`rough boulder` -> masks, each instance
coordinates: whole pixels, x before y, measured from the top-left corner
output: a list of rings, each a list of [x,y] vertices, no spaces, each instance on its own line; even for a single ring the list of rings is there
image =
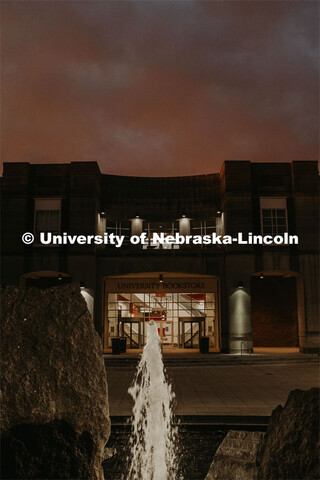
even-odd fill
[[[1,364],[2,386],[1,396],[2,460],[2,478],[29,479],[53,478],[103,480],[102,464],[105,448],[110,432],[106,375],[102,354],[101,340],[95,329],[78,284],[69,284],[64,286],[43,290],[8,287],[2,292],[1,319]]]
[[[320,456],[319,445],[319,388],[312,388],[307,391],[295,390],[290,393],[284,407],[278,406],[271,415],[266,433],[243,431],[230,431],[219,447],[215,455],[206,479],[208,480],[318,480],[320,476],[319,461]]]
[[[284,407],[279,406],[274,410],[270,419],[267,431],[262,445],[260,463],[258,474],[259,480],[301,480],[320,479],[319,460],[320,456],[319,445],[319,388],[313,388],[307,391],[295,390],[290,393]]]

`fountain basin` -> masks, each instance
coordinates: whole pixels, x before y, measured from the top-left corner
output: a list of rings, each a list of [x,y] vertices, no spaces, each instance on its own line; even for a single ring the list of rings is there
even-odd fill
[[[181,422],[186,421],[186,423],[180,423],[178,429],[178,440],[179,462],[178,477],[181,476],[186,480],[204,480],[208,472],[215,453],[227,434],[230,430],[251,431],[266,431],[267,425],[265,419],[252,418],[252,424],[242,424],[239,418],[238,423],[228,424],[227,418],[221,418],[219,423],[203,423],[205,418],[188,416],[179,419]],[[103,467],[105,476],[105,480],[119,480],[126,477],[128,466],[129,439],[131,430],[131,425],[125,421],[125,417],[112,419],[111,435],[108,444],[108,448],[113,449],[114,454],[103,463]],[[219,420],[211,418],[211,422]],[[210,422],[210,418],[206,419]]]

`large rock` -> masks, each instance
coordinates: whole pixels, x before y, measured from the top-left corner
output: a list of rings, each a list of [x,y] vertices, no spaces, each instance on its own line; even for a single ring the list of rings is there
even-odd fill
[[[284,407],[279,406],[274,410],[270,419],[267,432],[262,447],[262,452],[258,475],[260,480],[301,480],[320,479],[319,462],[319,388],[313,388],[307,391],[295,390],[291,392]]]
[[[319,460],[320,456],[319,447],[319,388],[313,388],[307,391],[295,390],[291,392],[284,407],[278,406],[273,412],[270,418],[266,435],[261,432],[230,431],[219,447],[215,455],[206,479],[207,480],[308,480],[320,478]]]
[[[257,458],[263,436],[263,432],[236,431],[230,430],[219,447],[215,455],[205,480],[257,480],[258,469],[257,468]]]
[[[1,416],[2,438],[2,478],[31,479],[52,478],[103,479],[102,464],[105,446],[110,434],[110,425],[108,407],[106,375],[102,354],[101,340],[95,329],[78,284],[69,285],[43,290],[33,288],[24,290],[11,287],[2,292],[2,332],[1,347],[2,401]]]

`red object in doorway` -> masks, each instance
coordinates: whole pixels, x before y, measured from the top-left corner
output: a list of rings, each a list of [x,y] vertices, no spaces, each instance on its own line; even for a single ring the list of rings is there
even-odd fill
[[[163,327],[162,330],[162,337],[165,337],[165,327]],[[158,334],[161,338],[160,329],[160,328],[158,328]]]
[[[129,310],[130,313],[135,315],[136,316],[138,315],[139,311],[138,307],[133,303],[130,303]]]

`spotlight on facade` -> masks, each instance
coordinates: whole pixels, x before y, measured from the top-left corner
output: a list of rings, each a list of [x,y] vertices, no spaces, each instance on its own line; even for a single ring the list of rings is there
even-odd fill
[[[218,208],[216,214],[219,215],[221,215],[221,210],[219,209]]]
[[[183,213],[182,218],[186,218],[186,215],[184,214]]]
[[[85,287],[85,283],[82,279],[82,281],[80,281],[80,287],[82,291]]]
[[[105,215],[105,211],[101,211],[100,214],[101,217],[104,217]]]
[[[260,279],[263,279],[264,277],[263,273],[261,272],[259,276]]]
[[[60,272],[58,275],[58,280],[61,281],[62,279],[62,275]]]
[[[137,214],[135,218],[138,219],[141,217],[138,215]]]
[[[237,285],[238,290],[239,289],[243,289],[244,287],[244,285],[242,281],[239,281]]]
[[[163,283],[163,276],[161,273],[159,276],[159,283]]]

